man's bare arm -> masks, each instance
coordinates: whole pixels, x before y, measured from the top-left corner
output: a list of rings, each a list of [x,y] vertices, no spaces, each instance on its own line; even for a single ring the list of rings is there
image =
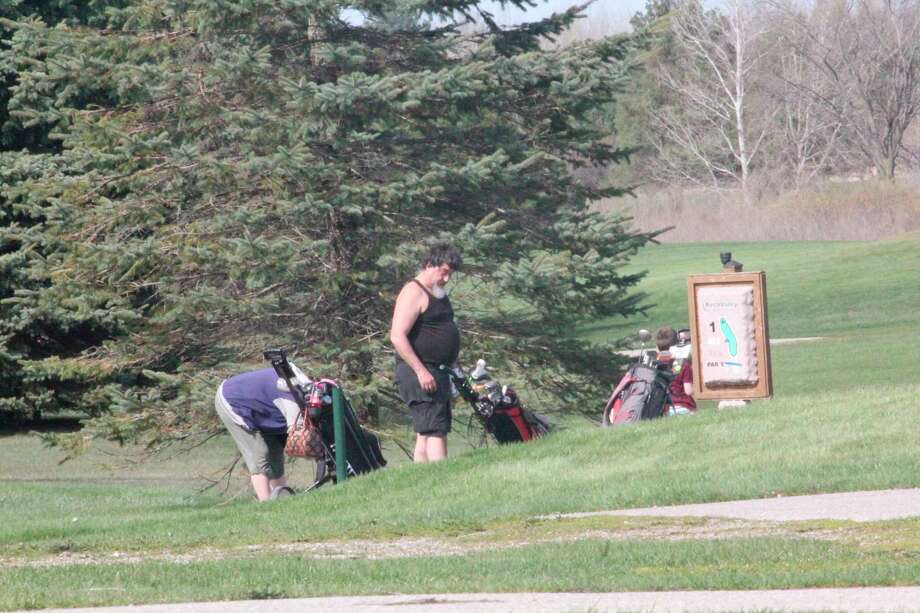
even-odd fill
[[[416,283],[408,283],[400,292],[397,298],[391,325],[390,340],[400,357],[412,368],[419,380],[420,385],[427,393],[436,390],[436,382],[415,353],[408,339],[408,335],[419,316],[427,306],[427,295]]]

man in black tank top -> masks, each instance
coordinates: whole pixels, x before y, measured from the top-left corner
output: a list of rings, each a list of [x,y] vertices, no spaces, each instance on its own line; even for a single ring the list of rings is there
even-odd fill
[[[451,386],[447,371],[439,366],[452,366],[457,362],[460,346],[460,333],[454,321],[453,309],[443,287],[462,265],[462,258],[456,249],[446,244],[435,244],[422,262],[420,273],[402,288],[397,298],[391,326],[390,339],[396,351],[396,380],[402,400],[409,406],[414,429],[417,435],[414,457],[415,462],[437,461],[447,456],[446,438],[451,428]]]

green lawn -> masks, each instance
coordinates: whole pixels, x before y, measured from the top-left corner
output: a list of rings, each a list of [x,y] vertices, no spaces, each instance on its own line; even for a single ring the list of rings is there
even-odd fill
[[[282,598],[350,594],[534,591],[634,591],[691,589],[696,590],[799,588],[850,585],[911,585],[920,573],[920,558],[899,560],[884,552],[869,552],[855,545],[782,539],[759,538],[734,540],[673,543],[665,541],[612,543],[589,540],[563,544],[534,545],[519,550],[509,549],[477,555],[421,559],[365,560],[316,560],[294,555],[270,555],[236,560],[184,563],[150,562],[133,565],[85,566],[4,571],[11,588],[3,591],[0,602],[22,607],[87,606],[185,601]]]
[[[871,332],[898,332],[916,338],[920,316],[920,234],[914,233],[900,238],[870,243],[837,242],[819,243],[812,242],[661,245],[647,248],[631,261],[628,269],[650,271],[640,287],[656,306],[644,317],[600,321],[584,330],[585,336],[599,340],[611,340],[632,334],[640,327],[654,328],[666,324],[678,327],[689,323],[686,287],[686,278],[692,274],[720,273],[719,251],[731,251],[735,260],[743,262],[745,271],[765,271],[767,276],[768,315],[771,338],[822,336],[862,335]]]
[[[30,436],[3,437],[0,446],[0,559],[43,560],[62,552],[104,556],[115,552],[193,552],[201,549],[353,538],[389,539],[399,536],[469,537],[478,534],[518,534],[548,529],[527,519],[540,514],[809,493],[920,486],[916,450],[920,448],[920,390],[915,367],[920,361],[920,234],[878,243],[794,243],[655,246],[640,254],[633,266],[651,271],[643,286],[657,304],[644,319],[598,323],[583,333],[594,338],[619,338],[640,327],[686,323],[686,274],[717,272],[719,250],[731,250],[748,270],[766,270],[772,337],[821,336],[823,340],[773,347],[774,398],[737,411],[717,411],[707,404],[698,416],[603,430],[577,420],[549,438],[522,446],[468,450],[434,466],[399,465],[340,485],[264,506],[246,498],[195,493],[206,475],[216,474],[232,454],[232,443],[220,438],[188,455],[107,473],[98,464],[118,462],[101,452],[62,466]],[[708,589],[824,585],[883,585],[916,583],[920,550],[920,522],[907,522],[896,537],[867,540],[889,545],[881,551],[867,550],[862,540],[844,544],[785,538],[719,538],[703,542],[581,539],[573,543],[547,543],[471,556],[376,560],[321,561],[272,554],[199,561],[186,566],[157,561],[135,564],[5,568],[0,571],[0,608],[353,593],[502,590]],[[884,532],[887,521],[864,528]],[[303,464],[294,473],[305,483]],[[231,493],[245,485],[233,479]]]
[[[919,416],[909,401],[920,393],[920,385],[866,387],[873,398],[848,407],[849,392],[805,394],[756,404],[742,412],[705,411],[697,417],[645,423],[624,429],[573,428],[532,444],[467,453],[435,466],[405,466],[353,480],[344,487],[328,488],[279,504],[257,506],[244,499],[215,507],[213,499],[158,487],[79,483],[31,484],[5,488],[0,509],[0,550],[32,554],[60,551],[137,551],[152,547],[178,549],[206,545],[232,546],[241,542],[282,542],[290,540],[437,534],[484,529],[489,523],[548,513],[750,498],[774,495],[917,486],[916,449],[920,447],[920,429],[904,427]],[[44,509],[37,517],[28,514],[35,507]]]

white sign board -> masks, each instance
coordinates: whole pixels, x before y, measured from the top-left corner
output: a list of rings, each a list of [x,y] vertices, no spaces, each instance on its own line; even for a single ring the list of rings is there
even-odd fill
[[[768,397],[772,395],[772,387],[766,303],[766,279],[763,272],[728,272],[716,275],[693,275],[688,280],[688,300],[690,312],[693,371],[694,375],[694,396],[699,399],[743,399]]]

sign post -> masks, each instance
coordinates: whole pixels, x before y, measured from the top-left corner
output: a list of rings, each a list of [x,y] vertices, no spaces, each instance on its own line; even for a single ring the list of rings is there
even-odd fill
[[[745,404],[748,399],[772,397],[772,378],[767,317],[766,276],[764,272],[741,272],[742,265],[731,260],[731,253],[722,253],[723,268],[722,274],[692,275],[688,278],[688,289],[694,381],[694,398],[703,400],[742,401],[734,404]]]

